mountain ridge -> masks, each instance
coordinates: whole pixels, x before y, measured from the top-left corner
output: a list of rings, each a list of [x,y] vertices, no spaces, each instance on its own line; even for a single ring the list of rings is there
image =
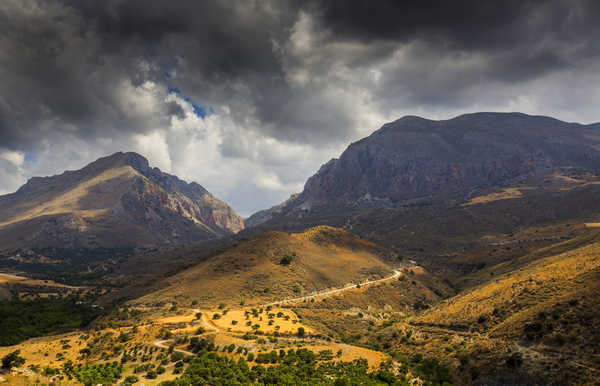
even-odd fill
[[[14,236],[21,239],[26,231],[35,233],[22,242],[6,243],[15,247],[22,245],[41,247],[55,244],[60,245],[61,241],[73,246],[140,246],[188,243],[236,233],[244,227],[242,218],[225,203],[215,197],[196,182],[188,183],[175,176],[151,167],[147,159],[136,153],[119,152],[101,158],[76,171],[66,171],[60,175],[32,178],[14,193],[0,197],[0,240]],[[116,234],[126,230],[132,232],[130,241],[124,234]],[[55,243],[51,239],[58,235],[62,235]]]
[[[434,199],[462,201],[485,188],[506,186],[562,166],[571,166],[594,170],[600,169],[600,138],[596,124],[588,125],[564,122],[551,117],[512,113],[481,112],[461,115],[447,120],[432,120],[410,115],[386,124],[368,136],[350,144],[342,154],[322,165],[318,171],[308,179],[302,192],[278,209],[279,217],[301,218],[317,212],[384,207],[393,207]],[[260,224],[256,217],[250,216],[247,222],[253,226]]]

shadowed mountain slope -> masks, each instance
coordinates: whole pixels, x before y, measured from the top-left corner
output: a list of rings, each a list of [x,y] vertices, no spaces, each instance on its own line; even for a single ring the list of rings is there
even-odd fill
[[[510,186],[524,181],[529,177],[546,173],[559,167],[577,167],[595,172],[600,170],[600,133],[597,126],[563,122],[549,117],[527,115],[519,113],[473,113],[447,120],[435,121],[413,116],[407,116],[385,125],[371,135],[350,145],[339,158],[331,160],[306,182],[303,192],[287,201],[283,207],[276,207],[272,216],[262,211],[249,218],[248,223],[253,225],[279,217],[297,218],[336,211],[386,207],[393,208],[405,205],[454,200],[459,202],[477,194],[484,189]]]

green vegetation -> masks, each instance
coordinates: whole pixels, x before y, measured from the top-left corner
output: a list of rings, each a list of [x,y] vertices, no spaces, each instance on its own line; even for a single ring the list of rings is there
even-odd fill
[[[64,261],[66,264],[51,264],[29,263],[6,259],[0,259],[0,267],[15,271],[27,272],[33,278],[43,280],[47,279],[76,286],[81,285],[99,284],[107,285],[104,279],[106,275],[114,272],[119,262],[122,262],[132,257],[134,253],[134,248],[106,248],[102,247],[94,248],[57,248],[50,247],[46,248],[32,248],[33,253],[54,259]],[[102,260],[107,271],[101,270],[94,272],[88,272],[87,268],[91,262],[97,262]],[[18,248],[14,253],[21,252]]]
[[[40,299],[28,301],[0,301],[0,346],[14,345],[26,339],[52,333],[64,332],[87,325],[98,315],[98,311],[85,304],[77,304],[77,298],[68,298],[66,299]]]
[[[283,265],[290,265],[296,257],[296,252],[290,252],[283,255],[280,260],[280,264]]]
[[[211,384],[246,385],[253,384],[276,385],[358,385],[376,386],[393,385],[397,386],[408,385],[407,380],[402,376],[398,378],[388,371],[384,369],[368,374],[368,364],[366,360],[362,359],[351,362],[325,363],[318,363],[318,355],[306,349],[291,350],[278,353],[274,351],[268,354],[262,354],[265,360],[269,358],[269,363],[278,363],[267,368],[256,364],[251,368],[243,358],[235,360],[203,350],[198,353],[198,357],[192,360],[182,376],[172,381],[161,382],[161,386],[169,386],[198,384]],[[252,361],[254,355],[249,354],[247,360]]]
[[[10,353],[3,357],[1,361],[2,365],[1,366],[2,370],[6,371],[10,371],[13,367],[18,367],[22,366],[25,362],[24,358],[19,356],[21,350],[17,350]]]
[[[112,384],[121,378],[122,368],[116,361],[111,363],[88,365],[83,366],[79,365],[75,367],[67,368],[65,372],[68,375],[72,375],[79,381],[86,385],[108,384]]]
[[[139,380],[140,379],[136,376],[132,375],[127,377],[126,377],[123,383],[125,385],[131,385],[138,382]]]

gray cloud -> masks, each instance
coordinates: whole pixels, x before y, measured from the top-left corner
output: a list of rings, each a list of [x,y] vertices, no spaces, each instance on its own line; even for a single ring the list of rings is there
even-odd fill
[[[0,153],[14,161],[14,154],[27,154],[20,166],[0,157],[0,191],[10,191],[34,174],[50,174],[81,166],[96,157],[117,150],[137,150],[148,156],[153,164],[203,184],[245,214],[278,202],[300,187],[321,163],[342,151],[346,143],[366,135],[385,122],[407,113],[439,118],[476,110],[516,110],[584,122],[600,121],[597,109],[600,99],[598,66],[600,53],[600,4],[595,1],[428,1],[414,2],[384,1],[173,1],[112,0],[92,2],[61,0],[5,0],[0,5]]]

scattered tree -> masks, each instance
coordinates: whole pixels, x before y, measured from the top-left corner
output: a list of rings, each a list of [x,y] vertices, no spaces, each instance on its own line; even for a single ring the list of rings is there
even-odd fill
[[[18,367],[22,366],[25,362],[25,358],[22,357],[18,354],[20,354],[20,350],[15,350],[2,358],[2,370],[9,371],[14,367]]]

